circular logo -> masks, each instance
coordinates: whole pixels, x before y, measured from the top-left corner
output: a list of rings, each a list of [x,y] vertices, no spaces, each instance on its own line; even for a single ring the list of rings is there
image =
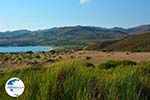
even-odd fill
[[[25,87],[23,81],[18,78],[12,78],[8,80],[5,85],[5,89],[8,95],[12,97],[17,97],[21,95],[22,95],[22,94],[24,91]]]

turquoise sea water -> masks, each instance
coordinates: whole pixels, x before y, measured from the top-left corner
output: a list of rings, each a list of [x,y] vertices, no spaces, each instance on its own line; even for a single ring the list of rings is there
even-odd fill
[[[44,52],[53,50],[53,48],[46,46],[19,46],[15,47],[0,47],[0,52],[6,53],[7,51],[7,53],[20,52],[26,52],[30,51],[35,52],[43,52],[44,50]]]

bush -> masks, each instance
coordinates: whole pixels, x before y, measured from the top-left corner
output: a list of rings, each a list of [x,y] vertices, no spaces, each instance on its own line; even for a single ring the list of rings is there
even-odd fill
[[[109,60],[111,61],[108,61],[104,63],[100,64],[100,67],[106,69],[115,68],[118,64],[118,62],[116,61]]]
[[[51,50],[50,52],[51,54],[55,54],[57,52],[55,50]]]
[[[35,53],[32,51],[27,51],[26,53],[31,54]]]
[[[86,58],[84,59],[88,60],[92,59],[92,57],[86,56]]]
[[[121,65],[124,66],[132,66],[138,64],[136,62],[128,60],[118,61],[117,61],[110,60],[106,62],[99,65],[101,68],[107,69],[114,68]]]
[[[128,66],[132,66],[138,64],[136,62],[128,60],[123,60],[125,61],[121,61],[120,60],[119,65]]]
[[[89,62],[86,62],[84,65],[87,67],[95,67],[95,65]]]

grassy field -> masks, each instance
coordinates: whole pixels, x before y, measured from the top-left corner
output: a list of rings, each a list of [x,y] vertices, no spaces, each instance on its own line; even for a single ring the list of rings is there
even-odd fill
[[[48,52],[34,53],[30,52],[26,53],[0,53],[0,70],[13,70],[31,67],[32,66],[46,66],[50,64],[53,64],[57,62],[63,61],[74,60],[78,60],[82,62],[89,62],[95,64],[93,65],[97,65],[101,63],[105,62],[109,60],[117,60],[115,61],[122,60],[130,60],[138,62],[146,61],[150,61],[150,53],[148,52],[109,52],[91,51],[82,50],[80,51],[71,50],[69,51],[54,51]]]
[[[146,61],[150,61],[150,52],[107,52],[93,51],[89,51],[84,50],[80,51],[71,53],[67,53],[61,54],[62,59],[63,58],[62,60],[66,60],[65,61],[70,59],[77,60],[75,59],[82,61],[87,61],[92,63],[96,65],[98,65],[100,63],[107,62],[105,61],[112,60],[117,60],[115,61],[122,60],[130,60],[138,62]]]
[[[46,69],[41,67],[42,66],[36,66],[31,68],[25,69],[20,69],[13,71],[6,71],[4,70],[0,72],[0,100],[149,100],[150,98],[150,62],[142,62],[138,63],[131,61],[108,61],[95,66],[91,63],[86,62],[84,63],[80,63],[80,61],[70,61],[66,62],[62,62],[56,63],[52,65],[47,65]],[[10,77],[17,77],[23,80],[23,81],[25,85],[25,90],[22,96],[19,97],[15,99],[10,97],[6,94],[4,89],[5,83]]]

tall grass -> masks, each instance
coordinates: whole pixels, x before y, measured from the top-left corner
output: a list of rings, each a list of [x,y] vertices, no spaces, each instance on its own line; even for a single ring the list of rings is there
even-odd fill
[[[104,64],[94,67],[86,67],[88,66],[82,64],[77,61],[73,61],[71,62],[64,62],[52,65],[48,68],[39,68],[41,67],[35,68],[37,67],[22,70],[18,70],[11,72],[12,71],[5,72],[1,72],[0,75],[1,76],[0,81],[0,100],[55,100],[146,100],[150,99],[149,91],[145,91],[150,89],[150,62],[145,62],[138,64],[134,65],[130,65],[130,67],[125,62],[125,65],[123,64],[118,65],[115,67],[107,69],[103,68]],[[6,94],[4,89],[5,85],[5,82],[12,77],[17,77],[23,80],[23,81],[25,85],[25,90],[22,96],[19,97],[14,99],[15,98],[10,97]]]

